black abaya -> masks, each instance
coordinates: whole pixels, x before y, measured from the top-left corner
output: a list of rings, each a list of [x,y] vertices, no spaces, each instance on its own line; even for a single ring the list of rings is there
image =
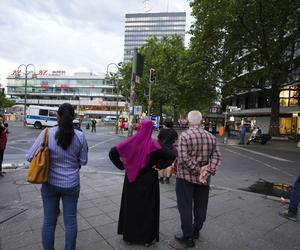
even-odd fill
[[[165,147],[150,154],[150,159],[148,163],[141,171],[134,182],[130,183],[126,174],[125,176],[123,188],[118,226],[118,234],[124,235],[123,236],[124,241],[137,244],[151,244],[154,240],[159,241],[159,200],[160,202],[158,175],[157,170],[153,169],[153,166],[160,169],[170,166],[175,159],[174,153]],[[115,147],[110,150],[109,156],[111,160],[117,168],[123,170],[124,168],[119,156],[118,152]]]

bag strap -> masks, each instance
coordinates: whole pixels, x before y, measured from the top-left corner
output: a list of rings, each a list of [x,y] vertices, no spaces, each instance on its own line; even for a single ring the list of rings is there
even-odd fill
[[[43,148],[44,147],[48,146],[48,128],[45,128],[45,131],[42,146],[43,144]]]

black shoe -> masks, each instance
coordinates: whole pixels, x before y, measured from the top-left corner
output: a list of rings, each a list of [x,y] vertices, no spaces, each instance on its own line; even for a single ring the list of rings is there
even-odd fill
[[[284,210],[280,212],[279,213],[280,216],[284,218],[288,219],[292,221],[297,222],[297,215],[290,214],[287,208],[286,210]]]
[[[166,184],[170,184],[170,180],[169,179],[171,178],[167,177],[166,176],[165,182]]]
[[[132,243],[128,241],[122,240],[128,245],[132,245]]]
[[[6,173],[6,172],[1,171],[0,174],[1,177],[4,177]]]
[[[193,238],[186,237],[182,235],[175,235],[175,239],[181,243],[181,244],[185,246],[185,248],[191,248],[195,246],[195,244]]]
[[[164,184],[164,178],[162,177],[160,177],[159,180],[160,183],[163,184]]]
[[[199,239],[199,231],[194,231],[193,234],[193,238],[195,239]]]

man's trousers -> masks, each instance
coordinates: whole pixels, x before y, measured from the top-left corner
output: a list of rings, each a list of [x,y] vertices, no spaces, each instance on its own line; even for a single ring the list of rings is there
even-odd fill
[[[202,228],[204,222],[206,218],[208,201],[209,193],[209,186],[205,185],[201,185],[192,183],[182,179],[176,178],[176,186],[177,204],[180,215],[181,221],[181,225],[183,236],[188,237],[193,237],[193,232],[198,233]]]

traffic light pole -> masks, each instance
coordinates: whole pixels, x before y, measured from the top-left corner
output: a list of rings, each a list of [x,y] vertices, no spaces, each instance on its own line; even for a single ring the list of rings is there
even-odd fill
[[[152,83],[150,79],[149,84],[149,92],[148,99],[149,97],[148,102],[148,117],[150,120],[150,115],[151,101],[151,83]]]
[[[135,91],[136,83],[140,83],[140,78],[142,77],[144,61],[144,57],[140,54],[139,55],[138,50],[136,47],[134,50],[133,62],[132,67],[131,84],[130,99],[129,116],[128,133],[128,137],[133,135],[133,126],[132,128],[134,116],[134,106],[136,95],[135,96]]]
[[[128,132],[128,137],[132,136],[133,134],[133,129],[132,127],[134,115],[134,111],[135,93],[135,74],[136,73],[132,72],[131,81],[130,102],[129,111],[129,115]]]
[[[132,69],[131,82],[130,101],[129,110],[129,114],[128,133],[128,137],[132,136],[133,134],[133,129],[132,124],[133,126],[134,112],[135,94],[135,89],[136,75],[137,61],[137,57],[138,51],[136,47],[134,50],[133,62]]]
[[[151,68],[149,72],[149,93],[148,98],[149,96],[148,105],[148,118],[151,119],[150,108],[151,110],[151,84],[154,83],[154,82],[156,78],[156,73],[155,69]]]

